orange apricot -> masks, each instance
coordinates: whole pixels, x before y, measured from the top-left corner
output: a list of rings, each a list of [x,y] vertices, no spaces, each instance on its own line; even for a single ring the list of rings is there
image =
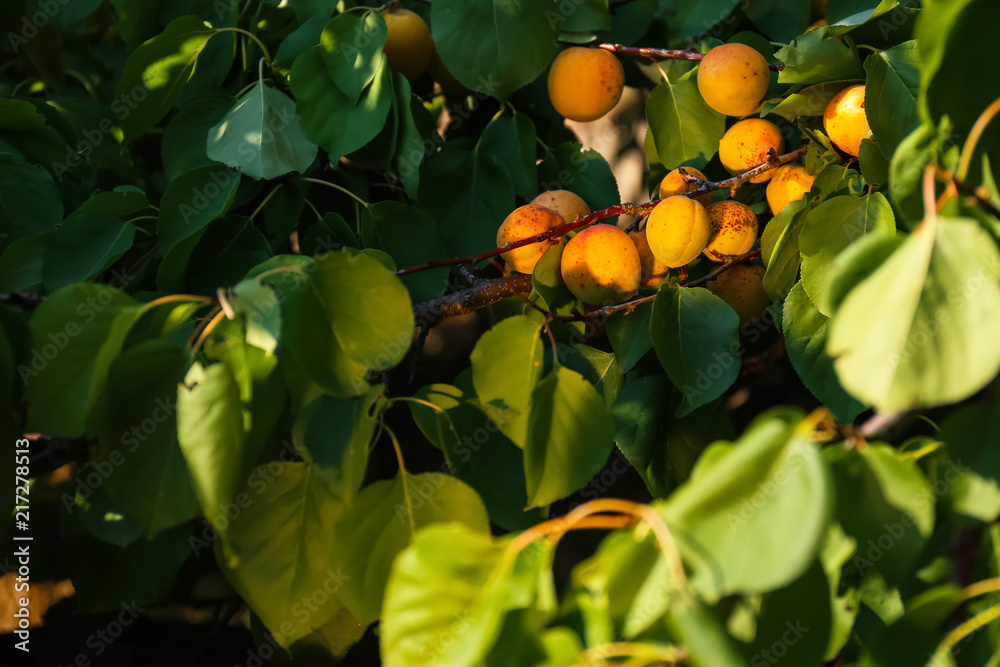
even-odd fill
[[[586,202],[579,195],[567,190],[551,190],[540,193],[530,203],[550,208],[560,214],[566,222],[571,222],[578,216],[590,215],[591,211]]]
[[[858,157],[862,140],[868,135],[870,128],[865,109],[865,84],[856,84],[842,90],[830,100],[823,116],[824,128],[831,141],[841,150],[853,156]]]
[[[508,242],[522,240],[546,232],[555,227],[564,224],[564,220],[557,212],[542,206],[530,204],[515,209],[502,223],[497,234],[497,248]],[[535,265],[549,247],[556,244],[559,240],[549,239],[509,250],[502,255],[506,261],[509,269],[528,274],[532,273]]]
[[[766,59],[755,49],[744,44],[733,43],[721,45],[710,50],[700,62],[697,73],[698,88],[705,102],[714,110],[725,115],[738,117],[748,115],[760,105],[770,85],[770,75]]]
[[[773,170],[773,177],[769,182],[766,188],[766,197],[772,214],[776,215],[786,206],[793,201],[797,201],[810,191],[815,180],[815,176],[809,174],[804,166],[793,164],[787,164]]]
[[[646,225],[646,238],[653,254],[659,262],[668,267],[674,268],[686,265],[695,259],[707,245],[710,238],[711,228],[706,209],[697,201],[682,195],[676,195],[662,200],[649,215]]]
[[[409,10],[396,8],[384,11],[382,15],[386,23],[388,32],[386,42],[383,49],[390,67],[410,79],[414,79],[427,69],[434,51],[432,35],[425,21],[417,14]]]
[[[729,200],[723,200],[709,205],[706,209],[711,227],[711,237],[703,252],[705,256],[714,261],[723,261],[725,257],[743,255],[751,250],[757,237],[758,221],[750,207],[742,203]]]
[[[641,287],[657,287],[668,275],[670,268],[657,260],[650,247],[646,235],[646,230],[632,233],[630,237],[635,245],[639,256],[641,268]]]
[[[680,167],[669,172],[661,182],[659,191],[661,200],[676,195],[680,195],[691,191],[699,187],[696,183],[689,181],[681,174],[681,168],[690,175],[694,176],[704,181],[708,180],[700,170],[690,167]],[[707,206],[711,200],[711,193],[706,193],[695,197],[695,200],[702,204],[703,206]]]
[[[566,244],[561,257],[561,269],[562,279],[572,293],[583,302],[592,305],[601,305],[623,301],[635,294],[640,284],[641,272],[640,258],[635,245],[626,233],[614,225],[606,224],[597,224],[580,231]]]
[[[556,57],[550,69],[548,80],[548,90],[551,102],[558,113],[569,119],[584,122],[593,121],[607,114],[620,100],[624,87],[624,68],[614,54],[600,49],[581,47],[569,47]]]
[[[762,283],[765,273],[765,268],[754,265],[739,264],[730,267],[722,273],[713,281],[709,283],[708,288],[711,292],[725,301],[739,316],[741,326],[759,317],[772,302],[765,292]]]
[[[752,118],[737,122],[726,132],[720,142],[719,157],[724,167],[734,175],[742,173],[767,162],[769,151],[773,149],[777,156],[784,152],[785,142],[780,130],[774,123],[762,119]],[[771,178],[773,170],[771,170],[750,178],[751,183],[761,183]]]

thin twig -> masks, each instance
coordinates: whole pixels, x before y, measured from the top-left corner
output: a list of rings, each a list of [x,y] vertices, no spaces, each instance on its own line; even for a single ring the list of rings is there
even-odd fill
[[[646,58],[655,61],[672,59],[694,61],[701,61],[706,55],[691,49],[671,49],[636,47],[610,43],[591,44],[591,47],[608,51],[615,54]],[[784,64],[773,63],[767,66],[771,71],[781,71],[786,68]]]

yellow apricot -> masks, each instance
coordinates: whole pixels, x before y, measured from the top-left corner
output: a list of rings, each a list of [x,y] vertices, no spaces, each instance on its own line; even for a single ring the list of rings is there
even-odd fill
[[[671,171],[665,176],[660,185],[660,199],[664,199],[671,196],[684,194],[697,188],[698,185],[685,179],[681,172],[681,168],[690,175],[694,176],[704,181],[708,180],[700,170],[690,167],[681,167]],[[711,200],[711,193],[706,193],[695,197],[695,200],[702,204],[703,206],[707,206]]]
[[[737,122],[726,132],[720,142],[719,157],[724,167],[732,174],[737,175],[767,162],[769,150],[773,149],[776,155],[783,154],[785,145],[784,139],[778,127],[772,122],[755,117]],[[750,179],[751,183],[761,183],[771,178],[773,170],[769,170]]]
[[[546,232],[555,227],[564,224],[563,218],[553,210],[542,206],[530,204],[515,209],[502,223],[497,234],[497,248],[508,242],[522,240]],[[506,261],[509,268],[522,273],[531,274],[535,265],[547,249],[559,241],[549,239],[509,250],[502,255]]]
[[[731,267],[722,273],[713,281],[709,283],[708,288],[711,292],[725,301],[739,316],[741,326],[759,317],[772,302],[765,292],[762,283],[766,271],[762,266],[739,264]]]
[[[584,122],[596,120],[610,111],[620,100],[624,86],[624,68],[614,54],[600,49],[581,47],[569,47],[556,57],[550,69],[548,80],[548,90],[551,102],[558,113],[569,119]]]
[[[776,215],[787,205],[793,201],[797,201],[810,191],[815,180],[815,176],[809,174],[802,165],[787,164],[773,170],[773,176],[766,188],[766,197],[772,214]]]
[[[856,84],[842,90],[831,99],[824,112],[824,128],[831,141],[841,150],[853,156],[858,157],[862,140],[866,137],[870,130],[865,110],[865,84]]]
[[[770,76],[766,59],[755,49],[744,44],[732,43],[713,48],[704,56],[698,68],[697,77],[698,88],[705,102],[714,110],[728,116],[744,116],[754,111],[760,104],[769,88]]]
[[[758,221],[750,207],[740,202],[725,200],[711,204],[706,208],[711,226],[711,237],[704,251],[705,256],[714,261],[723,261],[725,257],[717,256],[737,256],[745,254],[751,250],[757,237]]]
[[[656,259],[667,267],[674,268],[686,265],[695,259],[707,245],[710,238],[711,230],[709,219],[705,207],[695,200],[682,195],[677,195],[662,200],[653,210],[648,217],[645,230],[648,243]]]
[[[567,190],[550,190],[539,194],[530,203],[546,207],[554,210],[562,216],[565,221],[571,222],[578,216],[590,215],[591,211],[585,201],[575,193]]]
[[[583,302],[592,305],[602,305],[626,300],[638,291],[641,275],[640,259],[635,245],[626,233],[614,225],[598,224],[587,228],[577,234],[566,244],[561,257],[561,273],[564,282],[572,293]]]
[[[386,23],[388,34],[383,49],[390,67],[410,79],[414,79],[426,70],[430,62],[434,47],[432,36],[428,26],[418,14],[406,9],[388,9],[381,14]]]
[[[641,268],[641,287],[657,287],[668,275],[670,268],[658,261],[653,254],[646,237],[646,230],[632,233],[630,237],[635,245],[639,256]]]

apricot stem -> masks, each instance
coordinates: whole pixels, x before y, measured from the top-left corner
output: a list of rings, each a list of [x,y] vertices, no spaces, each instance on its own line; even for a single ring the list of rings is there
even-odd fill
[[[998,98],[987,107],[978,118],[968,136],[962,151],[959,168],[956,175],[958,181],[964,181],[970,166],[972,157],[979,140],[986,128],[993,119],[1000,111],[1000,98]]]

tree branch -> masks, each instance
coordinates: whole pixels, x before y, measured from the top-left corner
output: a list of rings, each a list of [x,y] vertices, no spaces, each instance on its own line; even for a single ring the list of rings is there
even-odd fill
[[[531,275],[514,273],[507,277],[480,280],[471,287],[414,306],[415,325],[429,329],[447,318],[471,313],[511,296],[530,292],[533,284]]]
[[[608,51],[615,54],[646,58],[655,61],[671,59],[694,61],[701,61],[706,55],[691,49],[670,49],[639,47],[635,47],[609,43],[598,43],[589,46]],[[771,71],[781,71],[786,68],[784,64],[772,63],[767,66]]]

